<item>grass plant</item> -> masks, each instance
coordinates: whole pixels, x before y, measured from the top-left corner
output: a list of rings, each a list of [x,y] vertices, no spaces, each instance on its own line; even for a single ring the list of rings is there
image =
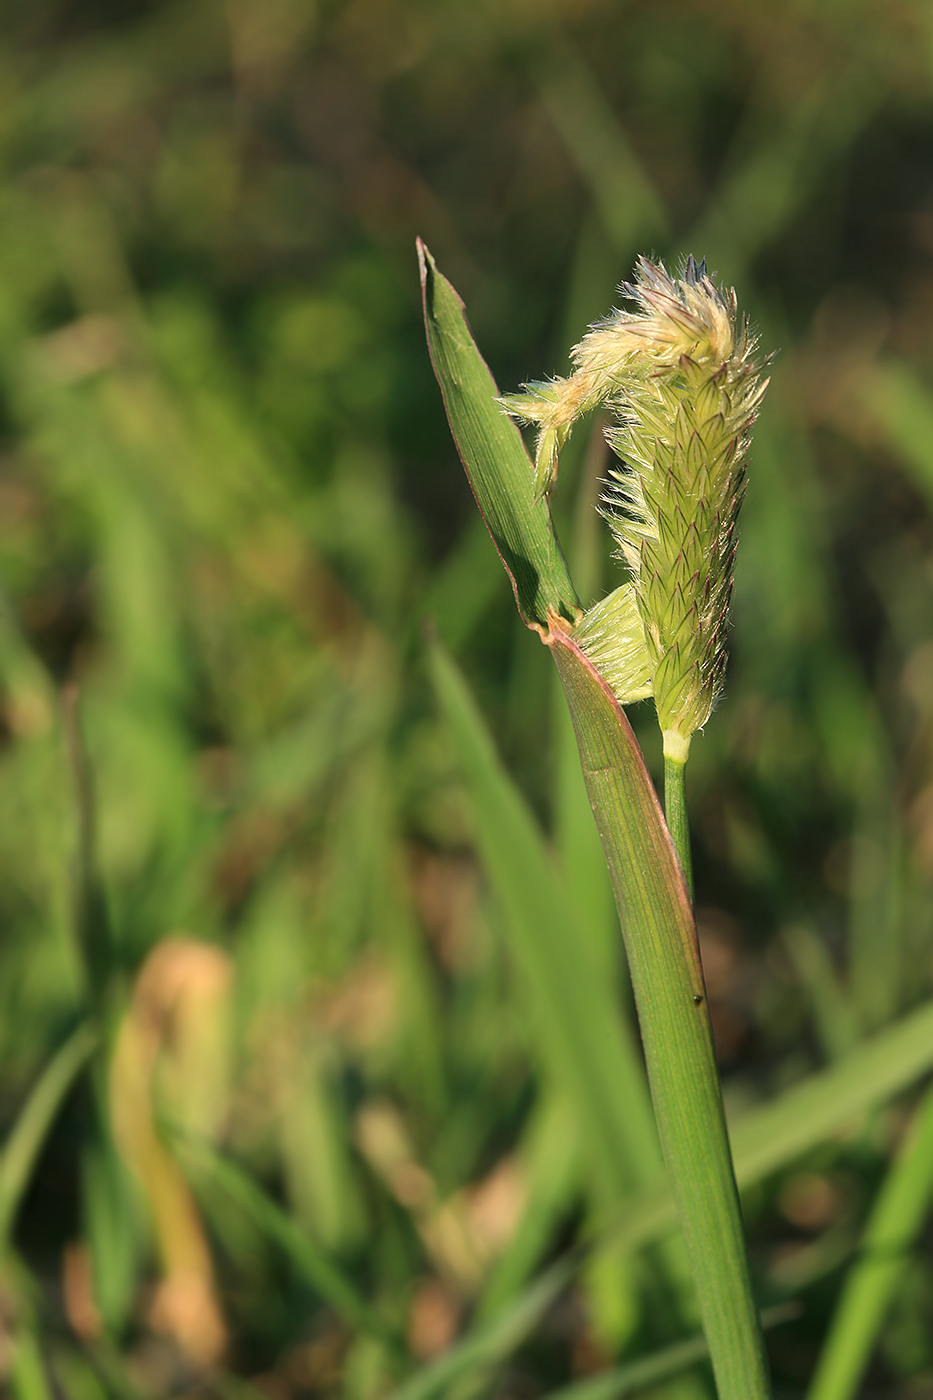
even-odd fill
[[[411,247],[420,232],[468,303],[477,340],[504,390],[560,365],[645,250],[674,270],[676,249],[692,249],[733,286],[775,359],[741,516],[723,698],[688,755],[694,909],[726,1113],[775,1393],[801,1400],[815,1383],[909,1400],[933,1378],[926,1082],[933,1071],[933,739],[929,192],[930,18],[927,0],[800,4],[502,0],[496,4],[181,0],[36,2],[4,11],[0,67],[0,974],[0,1392],[14,1400],[387,1400],[531,1400],[650,1387],[665,1400],[711,1400],[714,1382],[683,1233],[654,1120],[618,914],[554,652],[582,685],[602,664],[598,601],[617,593],[627,508],[603,502],[613,393],[564,440],[557,489],[538,498],[517,428],[487,396],[476,422],[515,481],[488,513],[527,621],[589,617],[590,661],[529,638],[457,462],[428,361]],[[665,778],[664,738],[647,692],[625,710],[657,791]],[[629,772],[665,870],[677,864],[640,768]],[[668,929],[687,929],[687,896],[678,884]],[[606,739],[635,761],[615,708]],[[665,785],[668,826],[676,836],[676,767]],[[660,653],[628,681],[644,691]]]
[[[761,394],[745,327],[737,336],[734,299],[724,298],[691,259],[681,283],[643,262],[638,286],[622,289],[642,301],[643,316],[620,313],[590,332],[575,352],[575,375],[501,400],[510,413],[540,425],[535,468],[513,439],[502,460],[497,450],[508,431],[490,431],[495,388],[468,331],[459,298],[419,243],[428,343],[458,447],[482,513],[510,576],[535,579],[525,618],[552,650],[574,724],[583,772],[613,882],[634,988],[656,1118],[678,1205],[719,1392],[732,1400],[770,1394],[715,1061],[708,1002],[687,883],[690,866],[682,777],[692,734],[709,716],[726,665],[724,637],[735,547],[733,537],[751,421]],[[542,505],[574,418],[611,399],[623,426],[609,437],[624,452],[628,476],[616,475],[618,497],[610,497],[611,519],[634,578],[595,608],[567,619],[567,588],[557,539]],[[653,694],[664,735],[669,804],[680,853],[662,819],[646,767],[620,704]],[[595,1002],[572,963],[561,975],[557,1003],[578,998],[587,1009],[579,1025],[591,1025]],[[489,833],[499,859],[511,863],[519,854],[503,833]],[[542,912],[528,931],[533,939],[546,919]],[[607,1121],[608,1111],[598,1107],[593,1121]],[[562,1014],[555,1005],[549,1020],[556,1027]],[[573,1054],[573,1038],[562,1050],[565,1061]]]

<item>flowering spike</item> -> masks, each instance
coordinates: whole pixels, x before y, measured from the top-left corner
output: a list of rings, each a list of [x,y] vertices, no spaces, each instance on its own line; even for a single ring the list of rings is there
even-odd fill
[[[558,455],[579,416],[604,403],[616,419],[605,435],[622,462],[611,473],[601,507],[616,540],[617,555],[629,568],[632,580],[582,617],[574,637],[624,702],[653,693],[667,753],[685,758],[691,735],[706,722],[721,689],[725,669],[727,618],[735,549],[735,522],[742,499],[749,434],[767,384],[746,319],[738,319],[735,292],[717,287],[704,264],[689,256],[676,279],[661,265],[639,258],[634,280],[620,288],[635,309],[616,311],[591,329],[572,353],[573,374],[501,400],[507,411],[539,427],[535,484],[541,494],[556,477]]]

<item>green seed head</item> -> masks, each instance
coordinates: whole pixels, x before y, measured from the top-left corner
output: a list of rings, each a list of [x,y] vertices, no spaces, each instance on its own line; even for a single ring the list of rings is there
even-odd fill
[[[635,281],[621,287],[635,309],[616,312],[592,328],[572,353],[574,372],[567,378],[526,386],[526,393],[502,400],[509,412],[539,426],[535,474],[541,491],[555,478],[557,455],[578,417],[600,404],[608,406],[614,420],[606,436],[620,460],[603,499],[603,509],[632,580],[583,616],[574,635],[624,703],[653,693],[667,752],[685,758],[691,734],[706,722],[721,689],[726,661],[727,617],[732,588],[736,521],[743,494],[750,431],[767,384],[746,321],[737,319],[735,293],[720,290],[691,256],[676,279],[661,266],[640,258]]]

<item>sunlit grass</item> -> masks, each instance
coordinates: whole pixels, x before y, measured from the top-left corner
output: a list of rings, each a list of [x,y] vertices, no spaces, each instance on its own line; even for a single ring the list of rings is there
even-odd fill
[[[635,1172],[612,1236],[601,1164],[579,1131],[571,1059],[540,1031],[514,915],[481,835],[453,732],[432,694],[420,623],[430,615],[478,700],[555,897],[579,907],[605,1002],[627,1007],[617,925],[545,662],[529,646],[455,463],[423,348],[411,242],[420,230],[462,291],[499,383],[516,384],[554,370],[644,248],[673,261],[690,247],[742,293],[766,344],[780,347],[744,510],[725,696],[690,756],[698,913],[727,1102],[735,1115],[737,1160],[760,1296],[803,1308],[768,1334],[781,1392],[805,1393],[852,1265],[898,1186],[924,1060],[933,932],[933,720],[928,233],[922,169],[929,142],[929,17],[924,4],[772,7],[456,6],[276,4],[159,4],[125,14],[32,7],[4,20],[0,276],[0,1048],[4,1210],[18,1205],[3,1269],[4,1381],[17,1397],[192,1394],[375,1397],[403,1384],[453,1394],[433,1369],[441,1355],[465,1393],[536,1394],[687,1350],[676,1395],[710,1394],[687,1289],[664,1291],[656,1251],[672,1215]],[[931,1277],[919,1233],[876,1327],[873,1380],[896,1396],[931,1373]],[[562,535],[586,605],[619,582],[607,539],[581,525],[604,471],[581,429],[562,466]],[[163,1148],[139,1176],[115,1057],[146,1026],[136,1128]],[[217,1328],[208,1383],[177,1263],[197,1249]],[[59,1071],[93,1017],[97,1046],[41,1135]],[[152,1161],[171,1162],[175,1208],[152,1202]],[[805,1098],[812,1077],[836,1074],[826,1101]],[[66,733],[66,685],[80,723]]]

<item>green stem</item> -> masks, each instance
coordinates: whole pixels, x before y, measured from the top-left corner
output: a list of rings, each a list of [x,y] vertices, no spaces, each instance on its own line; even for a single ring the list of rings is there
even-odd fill
[[[656,1117],[693,1273],[720,1400],[769,1400],[770,1390],[762,1336],[751,1284],[740,1205],[732,1165],[695,926],[677,858],[634,736],[614,695],[569,636],[556,631],[548,637],[573,718],[587,787],[613,881],[630,967]]]
[[[686,760],[665,753],[664,763],[665,780],[664,784],[665,814],[668,827],[683,870],[691,901],[694,896],[690,839],[685,794],[685,774]]]

